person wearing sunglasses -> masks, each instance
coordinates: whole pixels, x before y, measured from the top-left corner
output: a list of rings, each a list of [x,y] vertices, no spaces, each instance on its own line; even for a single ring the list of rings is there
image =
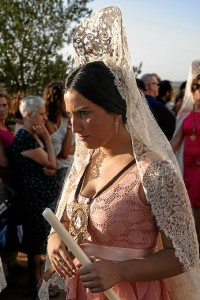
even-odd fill
[[[175,151],[182,171],[184,180],[189,196],[193,211],[198,239],[200,246],[200,187],[199,183],[200,171],[200,106],[200,60],[193,62],[190,69],[186,86],[185,94],[181,108],[178,113],[177,118],[177,124],[175,134],[170,142],[174,151]]]
[[[165,105],[156,99],[159,93],[160,79],[158,75],[154,73],[150,73],[152,74],[144,74],[141,79],[145,84],[146,89],[144,92],[147,102],[159,126],[169,141],[172,137],[174,132],[174,119],[172,115]]]

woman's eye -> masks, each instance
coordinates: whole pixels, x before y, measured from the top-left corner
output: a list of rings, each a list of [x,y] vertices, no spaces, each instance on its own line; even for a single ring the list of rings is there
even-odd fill
[[[79,113],[80,117],[84,118],[85,117],[89,114],[88,113],[87,111],[80,111]]]

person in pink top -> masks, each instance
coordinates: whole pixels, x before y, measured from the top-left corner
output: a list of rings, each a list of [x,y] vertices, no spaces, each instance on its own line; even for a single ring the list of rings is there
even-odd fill
[[[6,195],[6,186],[11,187],[13,182],[13,176],[10,163],[10,148],[13,142],[14,137],[12,133],[8,127],[6,123],[6,119],[8,115],[10,98],[7,92],[4,88],[0,87],[0,182],[1,188],[3,192],[2,199],[0,199],[1,204],[5,199],[3,195]],[[0,249],[1,254],[2,258],[0,258],[0,292],[6,286],[5,277],[8,277],[7,268],[8,264],[15,263],[16,253],[15,251],[10,251],[8,252],[4,250]],[[0,215],[0,219],[1,231],[3,224],[3,216]],[[7,217],[4,216],[4,224]]]
[[[199,244],[200,246],[200,187],[199,183],[200,171],[200,60],[196,60],[192,62],[188,77],[186,88],[185,96],[183,100],[182,106],[178,114],[177,119],[177,125],[176,132],[170,143],[171,143],[173,149],[177,154],[180,165],[182,169],[184,181],[186,186],[193,210],[196,228]]]
[[[74,161],[64,185],[57,211],[57,216],[73,236],[83,250],[91,259],[93,263],[83,267],[76,260],[53,229],[48,240],[48,256],[52,267],[55,272],[47,282],[42,284],[39,295],[41,299],[47,299],[46,288],[50,283],[62,285],[62,277],[66,285],[66,300],[103,300],[107,299],[103,292],[112,287],[120,300],[143,300],[198,299],[200,294],[199,285],[199,270],[198,245],[190,203],[176,159],[170,145],[154,119],[142,93],[138,90],[128,53],[127,43],[120,10],[116,7],[107,7],[95,13],[78,26],[74,34],[74,45],[77,55],[77,68],[71,72],[66,81],[65,92],[65,105],[71,120],[72,130],[77,135]]]
[[[0,178],[1,176],[3,182],[5,183],[9,183],[10,179],[10,172],[8,167],[9,165],[9,150],[12,144],[14,138],[12,133],[8,127],[6,123],[6,119],[8,115],[9,105],[10,98],[7,92],[4,88],[0,88]]]

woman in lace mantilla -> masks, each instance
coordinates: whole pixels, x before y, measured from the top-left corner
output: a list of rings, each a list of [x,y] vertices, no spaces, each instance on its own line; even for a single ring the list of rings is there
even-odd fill
[[[56,272],[47,283],[43,282],[40,292],[40,299],[48,299],[46,291],[50,282],[62,286],[61,276],[67,281],[67,300],[80,300],[89,299],[102,300],[106,298],[102,292],[112,287],[121,300],[134,299],[152,300],[187,299],[199,299],[199,273],[198,244],[189,200],[176,159],[168,142],[156,123],[143,96],[137,88],[130,61],[120,10],[116,7],[108,7],[96,13],[79,25],[74,34],[74,45],[77,55],[76,59],[78,67],[70,74],[66,82],[65,100],[66,108],[71,118],[72,130],[77,134],[74,162],[65,183],[57,211],[57,215],[63,224],[75,237],[84,251],[93,260],[93,264],[82,268],[61,241],[56,233],[51,234],[48,241],[48,253],[50,262]]]

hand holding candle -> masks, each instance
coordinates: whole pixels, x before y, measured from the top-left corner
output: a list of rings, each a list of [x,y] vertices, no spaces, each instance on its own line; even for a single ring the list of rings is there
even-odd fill
[[[85,253],[82,250],[74,240],[72,236],[69,233],[62,225],[53,212],[48,208],[46,208],[43,213],[44,218],[45,218],[52,227],[58,234],[63,241],[74,255],[79,261],[83,266],[92,263]],[[116,293],[111,289],[108,290],[103,293],[107,296],[108,300],[120,300]]]

